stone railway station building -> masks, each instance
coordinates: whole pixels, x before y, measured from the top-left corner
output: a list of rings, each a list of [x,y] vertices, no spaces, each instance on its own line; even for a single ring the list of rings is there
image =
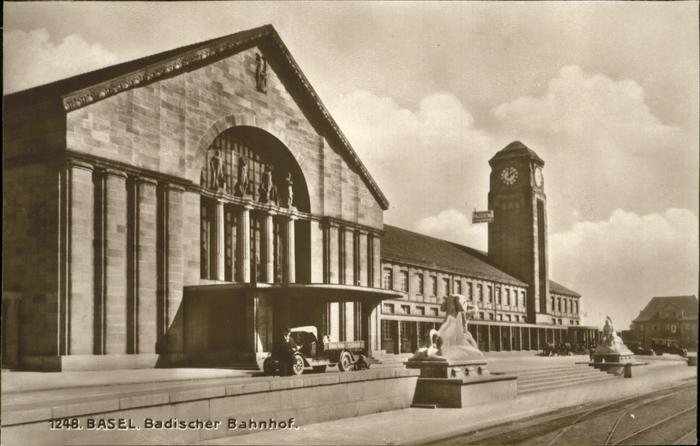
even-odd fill
[[[313,89],[273,27],[269,25],[90,72],[4,97],[3,364],[46,370],[108,369],[261,360],[270,350],[283,326],[312,325],[335,340],[364,340],[370,354],[414,350],[426,328],[443,320],[439,305],[444,294],[461,291],[483,308],[472,328],[483,349],[535,349],[547,342],[591,336],[593,331],[579,326],[582,297],[547,278],[546,205],[541,172],[544,162],[521,143],[513,143],[493,157],[489,206],[496,218],[489,226],[489,254],[382,224],[389,203]]]

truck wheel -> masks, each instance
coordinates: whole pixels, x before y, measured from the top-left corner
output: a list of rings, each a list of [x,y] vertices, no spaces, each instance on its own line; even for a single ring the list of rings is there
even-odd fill
[[[338,364],[338,367],[340,371],[348,371],[352,370],[353,364],[353,362],[352,357],[350,353],[346,351],[343,351],[340,356]]]
[[[298,354],[294,356],[294,362],[292,365],[292,370],[293,374],[298,376],[303,374],[304,370],[304,361],[302,357],[302,356]]]
[[[274,373],[274,369],[273,360],[270,356],[264,360],[263,365],[263,371],[265,375],[273,375]]]

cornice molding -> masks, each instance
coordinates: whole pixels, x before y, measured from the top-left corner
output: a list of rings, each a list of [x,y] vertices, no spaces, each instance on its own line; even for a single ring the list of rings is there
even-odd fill
[[[269,34],[270,29],[265,28],[247,37],[238,37],[234,40],[225,39],[217,43],[212,43],[205,47],[188,51],[184,53],[150,65],[134,72],[102,82],[90,87],[72,92],[63,96],[62,101],[64,109],[68,112],[77,109],[135,87],[141,86],[148,83],[157,81],[165,77],[180,73],[190,66],[194,64],[216,58],[220,59],[228,56]]]
[[[63,108],[67,113],[127,90],[141,86],[191,69],[198,64],[207,63],[222,59],[268,38],[282,55],[292,74],[301,85],[304,91],[309,97],[325,122],[359,170],[367,185],[383,210],[388,210],[389,202],[366,168],[306,77],[303,73],[279,35],[272,26],[267,25],[248,35],[242,36],[235,34],[184,52],[130,73],[63,95],[62,100]]]

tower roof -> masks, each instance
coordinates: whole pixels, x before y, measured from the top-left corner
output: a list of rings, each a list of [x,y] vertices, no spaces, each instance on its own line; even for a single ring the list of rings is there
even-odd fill
[[[513,158],[528,157],[536,160],[544,166],[544,161],[538,156],[536,152],[529,148],[520,141],[513,141],[494,155],[489,162],[491,165],[496,160],[504,159],[509,158]]]

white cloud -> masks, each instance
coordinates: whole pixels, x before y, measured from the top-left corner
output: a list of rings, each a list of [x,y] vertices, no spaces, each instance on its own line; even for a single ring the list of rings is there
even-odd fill
[[[551,277],[576,290],[584,296],[584,309],[588,314],[589,322],[600,323],[607,313],[612,317],[618,329],[627,329],[630,322],[653,296],[666,295],[697,294],[698,264],[698,216],[689,210],[671,208],[662,213],[643,215],[619,209],[615,210],[607,220],[575,223],[569,230],[550,235],[550,261]]]
[[[540,97],[523,96],[494,108],[492,113],[500,122],[500,131],[517,137],[536,151],[547,163],[545,174],[550,180],[547,184],[550,206],[550,221],[562,227],[575,223],[577,214],[588,220],[603,218],[613,210],[622,207],[640,212],[677,207],[697,209],[697,152],[688,148],[697,146],[697,138],[678,127],[666,124],[653,114],[646,102],[644,88],[632,79],[616,80],[599,73],[586,73],[576,66],[564,66],[556,77],[549,81],[546,92]]]
[[[62,42],[57,44],[51,41],[49,33],[45,28],[28,31],[15,30],[4,33],[4,52],[3,56],[4,70],[4,88],[6,93],[21,90],[92,70],[115,63],[117,59],[116,55],[103,47],[100,43],[89,43],[79,34],[72,34],[65,37]]]
[[[461,205],[472,207],[485,206],[488,177],[487,161],[494,151],[495,146],[490,136],[475,127],[472,115],[455,96],[443,93],[432,94],[422,99],[416,110],[401,107],[393,98],[377,96],[367,91],[354,91],[332,104],[331,109],[339,124],[368,168],[388,197],[391,207],[386,220],[402,225],[427,215],[435,214],[444,209]]]
[[[663,150],[665,146],[679,136],[680,128],[663,124],[651,112],[644,100],[644,90],[636,81],[628,80],[616,81],[602,74],[586,74],[578,66],[564,66],[557,77],[549,81],[547,93],[543,97],[522,96],[511,102],[497,106],[493,111],[497,118],[529,133],[547,134],[568,140],[579,141],[584,144],[588,152],[592,150],[609,149],[611,145],[626,152],[642,154],[651,151]]]
[[[487,250],[488,232],[488,226],[485,224],[472,224],[470,218],[463,213],[455,209],[447,209],[438,214],[420,219],[413,225],[416,231],[435,237],[463,244],[476,249]]]

